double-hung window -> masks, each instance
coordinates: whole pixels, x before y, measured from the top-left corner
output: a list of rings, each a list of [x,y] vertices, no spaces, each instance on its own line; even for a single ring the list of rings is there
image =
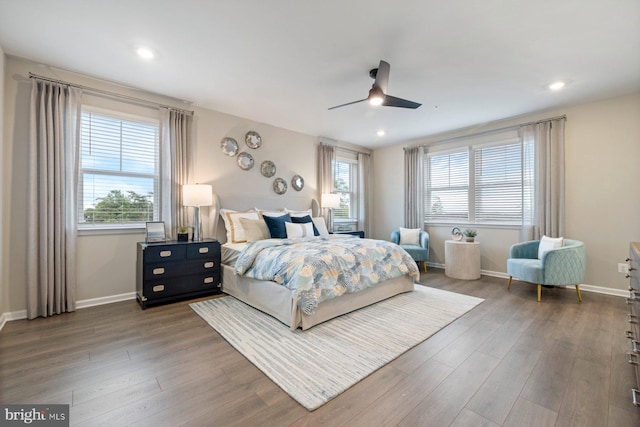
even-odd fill
[[[534,157],[533,144],[522,142],[515,131],[489,137],[485,136],[481,138],[470,137],[463,143],[458,142],[453,148],[429,147],[424,158],[424,201],[425,223],[464,223],[486,225],[521,226],[532,206]]]
[[[340,194],[340,208],[333,208],[333,225],[334,231],[351,231],[357,229],[358,207],[358,165],[357,160],[344,158],[337,158],[333,164],[333,175],[334,193]]]
[[[78,183],[78,223],[80,228],[86,228],[90,226],[103,226],[107,227],[132,226],[159,219],[159,183],[160,179],[159,166],[159,120],[96,109],[84,106],[81,118],[81,141]]]

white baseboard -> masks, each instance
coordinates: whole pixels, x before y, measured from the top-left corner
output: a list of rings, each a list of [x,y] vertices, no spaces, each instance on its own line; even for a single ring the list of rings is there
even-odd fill
[[[76,301],[76,309],[80,309],[107,304],[129,300],[136,298],[136,292],[132,292],[128,293],[120,294],[109,296]],[[9,321],[27,319],[27,310],[19,310],[13,312],[3,313],[0,317],[0,332],[8,320]]]
[[[580,284],[580,290],[583,291],[596,293],[609,295],[621,297],[629,297],[629,292],[626,290],[604,287],[585,284]],[[481,270],[481,274],[487,276],[508,279],[509,277],[508,273],[486,270]],[[438,268],[444,269],[446,265],[437,263],[427,263],[428,266]],[[568,288],[574,289],[574,286],[564,286]]]
[[[129,300],[136,299],[136,292],[132,292],[128,293],[119,294],[105,297],[94,298],[85,300],[77,301],[76,304],[76,309],[81,309],[96,306]]]

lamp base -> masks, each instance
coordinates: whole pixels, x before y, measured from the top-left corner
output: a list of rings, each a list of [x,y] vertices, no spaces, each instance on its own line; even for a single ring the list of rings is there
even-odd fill
[[[195,208],[194,206],[193,227],[193,241],[202,241],[202,230],[201,221],[200,208],[196,206]]]

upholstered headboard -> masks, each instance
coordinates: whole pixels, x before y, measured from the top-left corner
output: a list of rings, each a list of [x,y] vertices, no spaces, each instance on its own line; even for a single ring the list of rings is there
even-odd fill
[[[275,198],[273,196],[268,197],[241,195],[230,195],[228,194],[219,196],[214,194],[213,199],[213,203],[209,210],[209,216],[208,220],[209,230],[213,230],[210,236],[217,239],[222,243],[226,243],[226,232],[224,224],[220,217],[220,209],[224,208],[240,211],[245,211],[251,209],[279,210],[285,208],[293,210],[301,210],[312,209],[312,216],[316,217],[320,215],[320,207],[316,199],[311,199],[303,197]]]

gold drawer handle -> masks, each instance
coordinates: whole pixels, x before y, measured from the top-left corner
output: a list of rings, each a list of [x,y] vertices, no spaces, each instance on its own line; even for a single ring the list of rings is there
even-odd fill
[[[152,288],[153,292],[160,292],[164,291],[165,287],[164,285],[157,285]]]
[[[163,268],[154,268],[153,270],[153,274],[156,275],[161,275],[165,273],[165,269]]]
[[[205,262],[204,264],[204,268],[213,268],[214,264],[213,262]]]
[[[160,254],[161,257],[167,257],[171,256],[172,253],[171,250],[163,250],[165,251],[161,251]]]
[[[204,253],[208,253],[209,252],[209,248],[207,247],[202,247],[200,248],[199,249],[199,253],[204,254]]]
[[[204,279],[204,283],[206,284],[213,283],[214,280],[213,277],[207,277]]]

